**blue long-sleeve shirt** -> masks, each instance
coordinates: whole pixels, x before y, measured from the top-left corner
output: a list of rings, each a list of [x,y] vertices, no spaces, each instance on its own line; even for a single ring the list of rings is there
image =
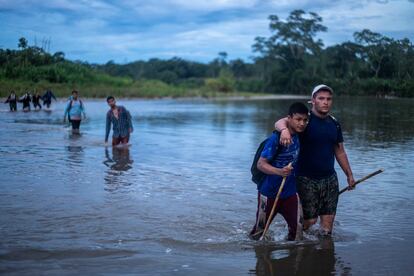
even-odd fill
[[[86,115],[84,105],[82,101],[80,99],[76,100],[75,100],[71,97],[70,97],[67,103],[64,116],[66,117],[69,112],[69,116],[70,120],[81,120],[82,114],[83,113],[85,117]]]
[[[115,117],[111,109],[107,112],[106,119],[106,125],[105,142],[109,141],[108,140],[109,135],[111,126],[112,123],[113,127],[113,137],[126,137],[130,134],[129,129],[133,130],[132,122],[130,113],[129,112],[125,107],[121,106],[117,106],[118,112],[118,119]]]

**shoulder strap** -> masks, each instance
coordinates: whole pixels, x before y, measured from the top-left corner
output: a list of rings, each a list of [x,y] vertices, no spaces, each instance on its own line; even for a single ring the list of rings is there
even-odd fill
[[[328,117],[332,119],[332,120],[335,124],[338,129],[340,126],[339,122],[338,121],[333,115],[329,114],[328,113]],[[308,117],[309,117],[308,124],[309,124],[313,116],[316,116],[310,111],[309,110]]]
[[[281,141],[276,141],[278,142],[278,146],[276,151],[274,155],[272,157],[270,161],[271,162],[273,162],[280,153],[282,149],[282,147],[279,142]],[[279,138],[277,139],[280,140],[280,135],[281,133],[279,131],[275,130],[274,129],[273,134],[278,134]]]
[[[329,115],[329,116],[332,120],[337,128],[339,129],[340,127],[340,125],[336,118],[330,114]]]

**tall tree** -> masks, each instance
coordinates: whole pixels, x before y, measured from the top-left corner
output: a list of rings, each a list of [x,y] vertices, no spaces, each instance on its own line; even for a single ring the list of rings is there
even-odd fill
[[[372,70],[375,78],[378,78],[383,65],[384,61],[389,53],[388,49],[390,45],[393,41],[392,39],[382,35],[378,33],[373,32],[367,29],[365,29],[360,32],[354,32],[354,38],[356,42],[361,44],[364,48],[363,54],[365,59],[369,66],[370,70]]]
[[[18,46],[18,47],[22,49],[26,49],[28,45],[28,40],[27,42],[26,38],[22,37],[19,39]]]
[[[305,66],[305,56],[318,56],[322,50],[323,44],[322,40],[314,38],[318,32],[323,32],[327,30],[325,26],[321,24],[322,19],[318,14],[311,12],[307,13],[302,10],[295,10],[291,12],[286,21],[281,21],[277,15],[269,15],[270,22],[269,27],[272,34],[269,38],[257,37],[253,46],[253,51],[259,53],[263,58],[279,61],[281,70],[280,74],[284,75],[284,82],[288,81],[287,86],[283,87],[289,91],[301,89],[301,80],[304,76]],[[312,73],[315,73],[315,67],[314,69]]]

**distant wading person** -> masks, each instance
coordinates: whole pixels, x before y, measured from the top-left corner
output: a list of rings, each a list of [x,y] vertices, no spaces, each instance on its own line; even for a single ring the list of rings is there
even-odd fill
[[[17,104],[18,98],[14,91],[11,91],[10,95],[8,97],[4,103],[9,103],[10,111],[17,111]]]
[[[334,167],[335,158],[347,177],[347,181],[350,188],[352,188],[354,184],[353,174],[344,148],[342,132],[340,125],[329,113],[332,103],[333,90],[329,86],[321,84],[315,87],[312,92],[312,107],[308,125],[304,132],[299,135],[301,147],[297,165],[297,175],[296,179],[298,191],[303,206],[304,220],[304,231],[316,223],[319,216],[322,234],[330,235],[332,231],[336,212],[339,194],[338,180]],[[287,145],[291,143],[291,135],[287,128],[287,118],[283,118],[275,123],[275,128],[281,132],[280,143]]]
[[[280,133],[275,131],[265,144],[257,164],[257,168],[267,175],[258,187],[258,203],[256,217],[256,222],[250,234],[251,239],[259,239],[263,233],[267,220],[271,222],[276,214],[279,213],[283,216],[288,225],[288,240],[299,240],[302,236],[302,214],[299,197],[297,193],[296,186],[295,177],[292,173],[296,165],[295,163],[299,154],[299,139],[297,134],[303,132],[306,126],[308,119],[308,108],[303,104],[298,102],[293,104],[289,107],[289,114],[287,118],[287,130],[292,136],[292,143],[285,147],[279,143]],[[275,213],[270,217],[273,206],[278,192],[284,177],[287,177],[276,206]],[[293,168],[288,164],[293,163]]]
[[[42,107],[40,103],[41,96],[40,95],[37,91],[32,97],[32,102],[35,110],[36,110],[38,106],[39,107],[39,111]]]
[[[113,146],[121,144],[128,144],[130,135],[133,131],[131,116],[129,112],[125,107],[121,106],[117,106],[115,99],[112,95],[107,97],[107,102],[110,108],[111,109],[107,112],[106,119],[106,124],[105,143],[107,143],[112,123],[113,128],[112,143]]]
[[[24,95],[19,98],[19,103],[20,101],[23,105],[23,111],[27,112],[31,110],[30,107],[31,97],[30,92],[26,92]]]
[[[68,120],[72,125],[72,133],[75,134],[80,134],[79,130],[82,118],[82,114],[83,114],[83,118],[86,119],[86,115],[83,102],[79,99],[77,90],[73,90],[72,95],[69,99],[66,106],[63,121],[66,122],[66,116],[68,116]]]
[[[57,100],[55,96],[51,90],[49,88],[42,97],[43,103],[43,105],[47,107],[49,109],[52,101],[52,97],[56,102]]]

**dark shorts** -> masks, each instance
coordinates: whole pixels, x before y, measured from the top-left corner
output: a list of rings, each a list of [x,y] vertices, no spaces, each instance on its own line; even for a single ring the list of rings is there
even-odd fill
[[[330,176],[322,179],[315,179],[307,177],[301,176],[296,176],[296,183],[299,196],[302,204],[304,217],[305,220],[310,219],[314,219],[321,215],[335,215],[336,212],[339,194],[339,190],[338,181],[336,173],[335,173]]]
[[[112,144],[113,146],[121,144],[128,144],[129,140],[129,136],[125,136],[127,137],[112,137]]]
[[[72,129],[78,129],[80,128],[81,120],[70,120],[70,121],[72,125]]]

